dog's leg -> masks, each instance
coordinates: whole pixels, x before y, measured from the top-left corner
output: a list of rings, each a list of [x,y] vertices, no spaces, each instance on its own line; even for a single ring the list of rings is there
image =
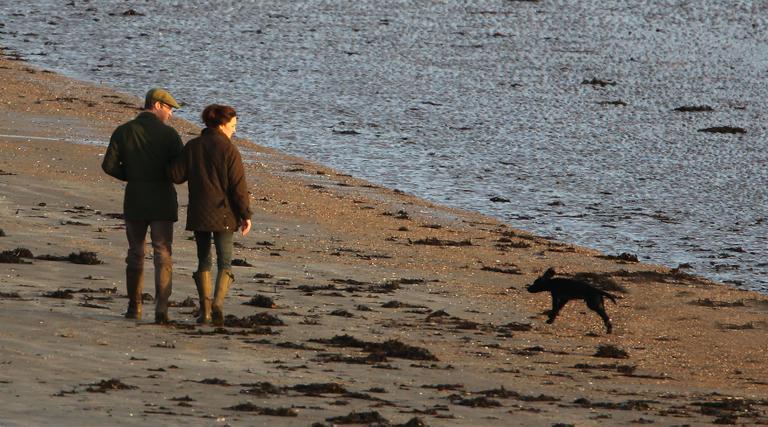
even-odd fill
[[[567,299],[562,299],[558,298],[553,295],[552,300],[552,309],[549,314],[549,317],[546,323],[551,324],[553,323],[555,319],[559,312],[568,301]]]
[[[612,333],[612,325],[610,319],[605,310],[604,303],[602,296],[601,297],[586,299],[587,306],[598,314],[602,319],[607,330],[608,335]]]

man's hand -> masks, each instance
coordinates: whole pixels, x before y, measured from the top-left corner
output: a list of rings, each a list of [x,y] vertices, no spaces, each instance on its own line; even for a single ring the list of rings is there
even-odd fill
[[[243,236],[247,235],[251,229],[252,223],[250,219],[246,219],[241,221],[240,227]]]

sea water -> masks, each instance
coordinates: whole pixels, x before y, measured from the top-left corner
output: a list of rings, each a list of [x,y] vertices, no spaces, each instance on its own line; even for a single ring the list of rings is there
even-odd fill
[[[239,136],[332,166],[340,170],[447,205],[489,214],[518,228],[614,254],[629,252],[642,260],[672,266],[691,264],[691,272],[768,293],[768,256],[766,213],[766,100],[768,96],[768,5],[759,1],[450,1],[155,1],[151,2],[30,0],[22,2],[0,1],[0,42],[34,64],[140,96],[151,86],[166,86],[184,105],[178,114],[196,123],[203,106],[217,101],[237,108]],[[713,127],[742,128],[745,133],[709,133],[700,130]],[[675,111],[680,107],[707,107],[695,112]]]

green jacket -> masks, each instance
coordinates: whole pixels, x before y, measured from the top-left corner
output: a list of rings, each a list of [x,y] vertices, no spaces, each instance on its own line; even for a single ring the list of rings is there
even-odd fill
[[[134,119],[118,127],[113,133],[102,163],[102,168],[107,174],[126,182],[123,208],[125,220],[178,220],[178,205],[175,189],[165,170],[170,162],[181,153],[183,147],[181,139],[177,131],[164,123],[153,114],[148,112],[142,112]]]

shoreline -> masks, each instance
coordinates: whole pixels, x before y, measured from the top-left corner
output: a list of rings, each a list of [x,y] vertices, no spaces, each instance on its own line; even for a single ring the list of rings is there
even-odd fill
[[[1,250],[27,248],[35,255],[63,256],[81,250],[93,251],[104,264],[88,265],[24,258],[29,264],[0,264],[3,273],[1,305],[8,325],[0,335],[0,362],[11,367],[0,376],[0,395],[8,408],[1,421],[13,425],[45,424],[54,418],[66,424],[138,424],[154,419],[168,424],[209,423],[284,425],[323,423],[355,413],[374,413],[394,425],[418,418],[428,425],[508,425],[511,416],[524,425],[580,424],[613,425],[635,423],[642,419],[664,424],[706,424],[722,421],[768,423],[767,383],[761,379],[765,359],[768,297],[687,275],[660,266],[609,259],[599,252],[531,235],[482,215],[436,205],[243,140],[236,140],[240,149],[258,152],[259,162],[247,166],[255,213],[253,234],[237,240],[235,256],[252,265],[234,269],[237,278],[224,307],[241,320],[262,312],[261,324],[220,330],[196,327],[190,306],[172,308],[171,317],[179,324],[167,328],[121,318],[126,302],[122,273],[125,244],[120,221],[108,215],[122,210],[122,185],[100,172],[102,147],[0,136],[0,208],[3,212]],[[74,140],[107,140],[114,126],[135,116],[137,99],[107,87],[76,81],[2,57],[0,73],[8,85],[0,97],[0,134]],[[561,275],[594,274],[626,290],[617,305],[606,304],[616,330],[606,336],[598,317],[579,302],[571,302],[553,325],[544,324],[549,295],[525,293],[525,286],[552,265]],[[191,274],[195,267],[194,246],[184,228],[184,209],[176,226],[174,302],[197,299]],[[372,344],[391,339],[412,347],[406,354],[368,352],[344,335]],[[193,124],[173,119],[185,143],[199,130]],[[273,298],[277,308],[245,306],[257,295]],[[179,186],[179,206],[186,206],[186,188]],[[44,295],[63,290],[73,298],[52,298]],[[596,357],[600,348],[615,349],[611,357]],[[325,384],[314,390],[306,384]]]

